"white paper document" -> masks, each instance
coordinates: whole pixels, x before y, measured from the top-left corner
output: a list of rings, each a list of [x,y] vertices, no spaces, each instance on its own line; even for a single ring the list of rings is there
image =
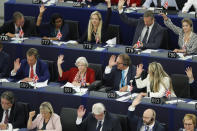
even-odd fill
[[[122,96],[128,94],[128,92],[124,92],[116,91],[116,92],[118,96]]]
[[[93,50],[97,51],[101,51],[105,50],[105,48],[99,47],[98,47]]]
[[[6,79],[0,79],[0,82],[10,82]]]
[[[116,98],[117,101],[126,102],[130,99],[131,99],[131,95],[127,95],[129,96],[124,96],[117,99]]]
[[[151,49],[147,49],[141,52],[142,53],[149,53],[150,54],[152,52],[158,52],[158,50]]]
[[[107,45],[103,46],[106,47],[114,47],[116,44],[117,38],[115,37],[106,41]]]
[[[179,102],[186,102],[183,100],[168,100],[170,101],[166,101],[166,104],[175,104]]]
[[[48,86],[48,80],[47,80],[43,82],[36,82],[38,83],[30,82],[26,82],[28,83],[32,86],[38,88],[44,87]],[[22,82],[21,81],[21,80],[17,82],[18,83]]]

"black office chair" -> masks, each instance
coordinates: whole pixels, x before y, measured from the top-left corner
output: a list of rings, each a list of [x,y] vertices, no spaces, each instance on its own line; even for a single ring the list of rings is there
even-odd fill
[[[58,75],[58,73],[56,63],[55,61],[43,60],[44,62],[48,64],[48,68],[50,75],[50,80],[48,81],[53,82],[57,81]]]
[[[88,66],[90,68],[94,70],[95,72],[95,80],[102,80],[103,71],[102,66],[102,64],[89,63]]]
[[[31,21],[30,22],[35,24],[36,22],[36,18],[33,16],[24,16],[25,20]]]
[[[68,38],[71,40],[78,40],[79,38],[79,29],[78,24],[79,26],[78,22],[79,23],[78,21],[66,20],[64,20],[64,23],[68,24],[69,28],[69,33]]]
[[[189,86],[188,77],[186,75],[182,74],[172,74],[171,77],[173,88],[177,97],[184,98],[190,98],[190,90]]]
[[[107,31],[107,40],[111,39],[115,37],[117,38],[116,41],[117,39],[116,43],[119,44],[120,44],[120,26],[118,25],[109,24]]]
[[[169,34],[167,28],[163,28],[163,33],[164,33],[162,41],[160,47],[160,49],[167,49],[168,51],[169,47]]]
[[[122,131],[128,131],[128,125],[127,116],[125,115],[118,114],[114,114],[118,119],[119,120],[121,125]]]
[[[29,114],[30,110],[29,103],[21,102],[17,102],[21,105],[23,105],[25,114],[24,113],[25,117],[25,120],[23,121],[27,122],[25,124],[26,126],[29,118]]]
[[[71,108],[62,108],[60,114],[61,121],[62,125],[62,130],[65,131],[77,131],[76,125],[77,113],[77,109]]]

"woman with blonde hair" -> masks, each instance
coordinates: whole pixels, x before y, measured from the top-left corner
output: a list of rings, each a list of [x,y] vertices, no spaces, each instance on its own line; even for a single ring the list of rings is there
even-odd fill
[[[172,97],[176,97],[176,95],[174,93],[171,80],[167,73],[164,70],[161,64],[156,62],[152,62],[151,64],[150,62],[148,69],[148,74],[147,76],[143,81],[140,76],[141,76],[143,69],[143,65],[141,64],[137,66],[136,75],[135,77],[137,88],[142,88],[147,87],[147,90],[148,96],[153,97],[161,97],[165,96],[167,91],[170,91]]]
[[[78,43],[83,43],[87,41],[87,42],[94,43],[98,44],[101,43],[105,42],[107,40],[106,35],[110,19],[111,15],[111,1],[109,0],[105,0],[107,4],[108,9],[107,10],[107,14],[104,24],[102,18],[102,17],[100,13],[101,12],[96,11],[92,12],[90,16],[88,27],[87,31],[83,34],[83,35],[78,41]]]
[[[183,117],[183,121],[184,129],[180,128],[182,129],[179,129],[179,131],[197,131],[196,126],[196,119],[197,121],[196,116],[195,114],[185,114],[184,119]]]
[[[48,102],[43,102],[40,106],[40,114],[38,114],[36,118],[32,121],[32,119],[35,115],[35,111],[31,111],[29,114],[29,118],[28,120],[27,127],[28,129],[32,129],[37,128],[37,130],[43,130],[58,131],[62,131],[62,127],[59,115],[58,115],[55,113],[54,113],[52,105]]]
[[[192,20],[188,19],[189,18],[184,18],[182,21],[182,28],[177,26],[172,23],[171,19],[166,16],[166,15],[162,13],[161,15],[162,15],[164,20],[164,24],[174,32],[175,34],[179,35],[178,44],[180,48],[181,49],[174,49],[174,52],[180,53],[191,54],[196,54],[197,52],[197,34],[193,32],[193,24]]]

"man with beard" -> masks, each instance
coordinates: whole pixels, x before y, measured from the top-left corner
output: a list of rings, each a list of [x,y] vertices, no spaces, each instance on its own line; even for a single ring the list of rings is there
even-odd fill
[[[140,103],[143,96],[145,96],[146,93],[140,93],[133,101],[131,105],[129,106],[128,111],[128,119],[130,124],[129,124],[132,129],[132,130],[141,131],[163,131],[165,130],[163,126],[155,119],[156,117],[156,112],[152,109],[146,109],[143,114],[142,118],[134,115],[134,113],[136,106]],[[137,128],[136,126],[134,130],[133,128],[135,127],[132,125],[137,125]]]

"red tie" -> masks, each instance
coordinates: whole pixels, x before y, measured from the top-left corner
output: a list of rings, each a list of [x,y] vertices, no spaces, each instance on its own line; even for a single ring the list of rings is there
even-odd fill
[[[31,68],[30,74],[30,78],[32,78],[32,80],[34,76],[33,67],[34,66],[29,67]]]
[[[7,111],[6,109],[5,114],[4,124],[7,124],[8,122],[8,109]]]

